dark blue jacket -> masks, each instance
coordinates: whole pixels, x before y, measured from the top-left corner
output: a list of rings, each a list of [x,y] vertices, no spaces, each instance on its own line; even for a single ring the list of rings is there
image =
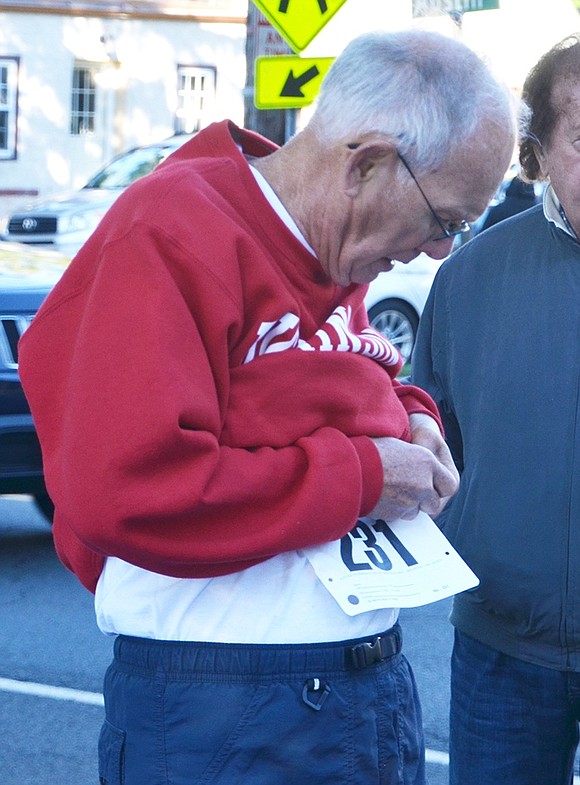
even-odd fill
[[[551,668],[580,671],[580,243],[545,219],[541,205],[496,225],[459,249],[440,267],[423,315],[413,361],[413,381],[433,395],[442,413],[450,446],[462,474],[460,491],[437,522],[481,580],[479,588],[455,597],[451,620],[463,632],[507,654]]]

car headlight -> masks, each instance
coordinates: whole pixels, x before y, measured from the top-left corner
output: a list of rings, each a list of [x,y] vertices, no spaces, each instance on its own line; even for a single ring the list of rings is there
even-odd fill
[[[60,217],[58,223],[58,233],[90,232],[95,229],[104,214],[104,211],[87,211],[74,213]]]

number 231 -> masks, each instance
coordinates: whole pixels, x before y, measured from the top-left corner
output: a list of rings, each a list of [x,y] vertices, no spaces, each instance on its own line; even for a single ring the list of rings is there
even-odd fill
[[[368,570],[373,569],[373,565],[380,570],[389,571],[393,566],[391,559],[377,541],[376,532],[381,533],[387,540],[407,565],[412,566],[418,563],[415,558],[399,539],[385,521],[379,519],[375,521],[373,527],[360,519],[353,529],[340,540],[340,552],[342,560],[349,571]],[[362,539],[365,547],[364,553],[370,563],[366,562],[355,562],[353,554],[353,539]]]

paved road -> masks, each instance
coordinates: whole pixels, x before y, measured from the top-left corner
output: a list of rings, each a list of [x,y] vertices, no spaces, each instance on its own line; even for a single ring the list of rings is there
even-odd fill
[[[103,714],[100,698],[102,677],[110,658],[112,642],[99,633],[94,622],[91,597],[59,563],[53,548],[50,530],[29,499],[22,497],[0,498],[0,698],[0,783],[6,785],[96,785],[96,743]],[[447,620],[449,601],[402,613],[406,652],[414,667],[422,695],[428,752],[429,785],[447,785],[447,767],[445,763],[447,742],[448,662],[452,633]]]

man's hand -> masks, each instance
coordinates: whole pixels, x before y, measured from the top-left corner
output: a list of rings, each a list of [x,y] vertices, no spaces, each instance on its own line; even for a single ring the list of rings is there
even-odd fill
[[[389,521],[399,518],[411,520],[422,510],[434,518],[441,512],[448,500],[458,489],[459,477],[447,447],[434,420],[426,415],[417,414],[410,417],[412,436],[412,444],[391,437],[375,438],[373,441],[379,452],[384,471],[383,492],[378,503],[369,516]]]
[[[426,414],[417,413],[410,415],[411,439],[411,443],[423,446],[430,450],[436,457],[450,472],[455,478],[457,483],[457,487],[450,496],[455,493],[459,485],[460,477],[448,447],[443,438],[437,424],[433,418]]]

